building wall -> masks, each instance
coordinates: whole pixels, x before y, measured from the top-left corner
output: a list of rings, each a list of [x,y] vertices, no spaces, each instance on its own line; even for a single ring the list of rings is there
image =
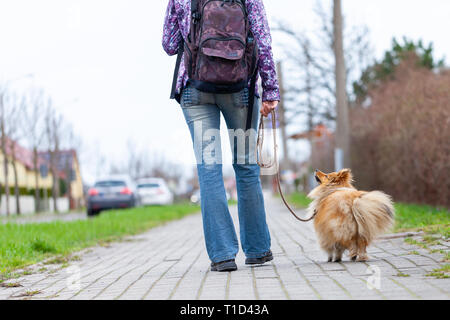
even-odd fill
[[[35,187],[35,175],[34,171],[27,169],[21,162],[16,162],[16,166],[17,170],[19,187],[23,188],[34,189]],[[38,182],[40,188],[45,188],[49,189],[52,185],[52,178],[50,174],[47,178],[43,179],[39,176]],[[15,182],[14,175],[14,171],[13,166],[10,159],[8,163],[8,177],[9,184],[12,188]],[[0,185],[4,186],[5,182],[4,169],[4,157],[0,152]],[[2,193],[3,189],[2,187]]]
[[[71,182],[71,194],[73,201],[72,208],[78,208],[84,206],[84,200],[83,185],[79,163],[75,156],[74,162],[75,180]],[[28,169],[23,163],[16,161],[16,165],[19,188],[26,188],[30,190],[35,190],[35,171]],[[46,178],[42,178],[39,172],[38,179],[39,188],[50,189],[52,188],[52,176],[50,172]],[[15,183],[14,170],[10,159],[9,158],[8,167],[8,181],[10,188],[13,188]],[[31,200],[26,197],[21,197],[21,207],[23,207],[24,212],[27,212],[34,209],[34,199],[31,206]],[[3,173],[4,159],[3,155],[0,152],[0,177],[1,193],[4,193],[5,178]],[[14,203],[11,204],[12,212],[15,212],[15,202],[14,195],[11,193],[11,199]],[[5,207],[5,201],[2,201],[1,207]],[[62,204],[62,208],[66,208],[66,204]],[[0,213],[5,211],[4,209],[0,208]],[[67,202],[67,207],[69,207],[68,200]]]
[[[20,196],[20,202],[21,214],[27,215],[28,214],[33,214],[35,209],[35,200],[33,196]],[[58,210],[61,212],[65,212],[69,211],[69,202],[67,198],[58,198]],[[0,216],[6,216],[6,198],[3,194],[0,199],[1,199],[0,206]],[[16,214],[16,199],[12,196],[9,200],[10,212],[13,216]],[[47,207],[49,212],[53,212],[53,203],[52,199],[48,199],[46,207]],[[44,199],[41,199],[41,205],[43,205]]]
[[[74,166],[73,171],[74,169],[76,175],[76,179],[73,181],[72,182],[72,196],[77,199],[82,198],[84,197],[83,190],[83,185],[81,176],[80,167],[77,159],[75,159],[74,164]]]
[[[71,182],[71,194],[73,199],[74,199],[76,206],[84,206],[84,198],[83,185],[80,168],[78,161],[79,160],[75,157],[73,164],[74,168],[73,169],[75,172],[75,180]]]

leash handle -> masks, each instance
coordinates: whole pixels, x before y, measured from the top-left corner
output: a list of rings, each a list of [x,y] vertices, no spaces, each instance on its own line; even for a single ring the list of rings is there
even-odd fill
[[[264,163],[261,156],[262,154],[264,139],[264,117],[262,114],[260,120],[257,137],[257,148],[256,152],[257,164],[262,168],[268,169],[276,166],[277,174],[276,173],[277,186],[282,200],[285,205],[292,215],[298,220],[302,222],[308,222],[314,219],[317,214],[316,210],[311,218],[305,219],[298,217],[294,210],[290,206],[286,200],[282,191],[280,182],[281,180],[280,173],[277,156],[277,151],[276,128],[276,114],[274,110],[271,111],[272,123],[273,136],[274,148],[274,160],[269,163]]]

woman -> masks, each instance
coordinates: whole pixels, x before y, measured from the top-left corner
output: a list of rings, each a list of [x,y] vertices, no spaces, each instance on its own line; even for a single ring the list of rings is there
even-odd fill
[[[220,94],[202,92],[192,86],[188,81],[187,69],[183,58],[179,71],[176,91],[181,97],[181,106],[191,134],[196,154],[199,182],[204,233],[207,251],[211,262],[211,271],[237,271],[235,260],[239,247],[232,219],[230,215],[223,180],[220,147],[220,135],[214,133],[220,130],[220,113],[224,116],[228,129],[232,132],[242,132],[246,127],[246,120],[248,112],[249,92],[247,88],[238,93]],[[246,265],[261,264],[272,260],[271,241],[267,224],[260,178],[260,169],[256,162],[255,154],[256,134],[251,134],[244,136],[246,144],[243,151],[239,149],[239,134],[230,134],[233,156],[233,166],[235,171],[238,197],[238,209],[241,245],[246,257]],[[262,0],[244,0],[250,29],[258,46],[258,57],[257,68],[262,80],[262,106],[260,113],[267,117],[271,111],[276,108],[280,98],[276,72],[272,53],[270,32]],[[180,41],[188,38],[191,22],[191,0],[169,0],[163,31],[163,48],[170,55],[174,55],[178,52]],[[258,122],[258,113],[253,111],[251,119],[252,128],[256,130]],[[260,109],[258,96],[254,104],[254,110]]]

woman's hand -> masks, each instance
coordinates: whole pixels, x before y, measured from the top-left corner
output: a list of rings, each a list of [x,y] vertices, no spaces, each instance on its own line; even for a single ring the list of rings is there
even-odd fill
[[[278,101],[264,101],[262,104],[262,109],[261,107],[260,113],[266,117],[270,114],[272,110],[275,110],[278,105]]]

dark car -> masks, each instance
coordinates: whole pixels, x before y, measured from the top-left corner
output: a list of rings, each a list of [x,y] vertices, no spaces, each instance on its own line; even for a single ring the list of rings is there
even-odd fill
[[[134,207],[138,201],[134,185],[130,178],[126,176],[112,176],[110,177],[98,180],[90,190],[89,188],[87,203],[87,213],[89,217],[97,214],[104,210]]]

